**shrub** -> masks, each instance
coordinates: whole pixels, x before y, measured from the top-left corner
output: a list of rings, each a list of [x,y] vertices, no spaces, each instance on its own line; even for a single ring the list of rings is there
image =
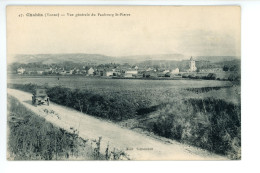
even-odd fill
[[[209,73],[206,78],[206,79],[211,80],[215,80],[216,78],[216,74],[214,73]]]
[[[181,103],[174,102],[159,110],[159,115],[156,121],[151,124],[153,132],[161,136],[174,139],[179,141],[200,147],[219,154],[229,155],[228,156],[233,159],[240,159],[241,137],[240,131],[241,127],[241,117],[240,106],[235,105],[231,103],[228,103],[222,100],[218,100],[211,98],[205,99],[188,99]]]
[[[132,101],[125,97],[120,96],[107,93],[103,95],[91,92],[87,90],[73,90],[68,88],[58,87],[52,87],[47,90],[47,93],[53,102],[70,107],[88,114],[95,116],[112,120],[118,121],[129,118],[134,117],[138,108],[141,104],[136,105],[136,101]]]
[[[240,81],[240,75],[238,74],[233,73],[229,75],[228,80],[231,81]]]
[[[122,93],[110,93],[106,92],[102,93],[97,93],[87,90],[77,90],[79,89],[74,90],[69,88],[65,88],[60,86],[53,87],[49,87],[45,86],[47,89],[47,93],[51,101],[62,105],[70,107],[88,114],[95,116],[112,120],[117,121],[130,118],[136,116],[136,112],[141,108],[149,107],[149,102],[143,100],[140,96],[134,97],[126,93],[125,96],[122,96]],[[12,84],[7,87],[19,89],[24,91],[32,93],[34,89],[39,86],[32,84],[24,84],[26,85],[18,84]]]

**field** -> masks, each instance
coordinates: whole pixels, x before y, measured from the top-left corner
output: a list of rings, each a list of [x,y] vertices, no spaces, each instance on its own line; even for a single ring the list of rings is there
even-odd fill
[[[19,89],[30,92],[37,86],[45,86],[51,101],[64,105],[94,116],[111,120],[125,127],[139,131],[146,132],[150,135],[157,136],[161,136],[200,147],[216,153],[225,155],[232,159],[240,159],[241,141],[240,133],[241,127],[240,116],[240,86],[234,85],[230,82],[226,81],[210,80],[134,80],[112,79],[75,77],[49,77],[45,78],[41,77],[11,77],[8,79],[9,87]]]
[[[210,87],[225,86],[229,86],[233,85],[228,81],[208,80],[159,80],[125,79],[118,79],[96,78],[76,76],[37,76],[39,77],[31,76],[19,76],[15,75],[8,77],[7,83],[26,84],[30,83],[39,85],[58,86],[69,87],[67,88],[77,89],[104,90],[102,89],[109,90],[121,89],[126,90],[147,89],[165,89],[186,88],[191,88]]]

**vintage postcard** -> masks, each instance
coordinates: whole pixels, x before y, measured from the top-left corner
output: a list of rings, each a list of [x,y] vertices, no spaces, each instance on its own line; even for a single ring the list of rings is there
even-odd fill
[[[241,160],[241,155],[241,45],[240,6],[235,6],[7,6],[7,125],[7,160],[14,160]]]

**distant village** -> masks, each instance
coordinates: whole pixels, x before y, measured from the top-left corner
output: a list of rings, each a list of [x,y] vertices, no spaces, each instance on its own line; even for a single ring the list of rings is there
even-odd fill
[[[21,75],[63,75],[61,76],[76,75],[97,77],[118,78],[183,78],[206,79],[217,79],[228,80],[228,76],[224,74],[225,68],[214,68],[202,69],[198,70],[196,66],[196,62],[192,56],[189,60],[189,65],[187,69],[181,71],[178,67],[172,69],[168,68],[163,68],[150,66],[146,67],[134,65],[134,66],[127,64],[120,65],[120,64],[108,66],[104,65],[96,65],[94,64],[86,66],[76,67],[71,67],[70,69],[63,67],[51,66],[51,65],[45,68],[35,67],[18,67],[16,70],[16,74]]]

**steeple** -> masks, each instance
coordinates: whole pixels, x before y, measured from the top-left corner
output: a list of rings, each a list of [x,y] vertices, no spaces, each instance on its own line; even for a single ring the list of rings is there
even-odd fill
[[[190,69],[188,70],[191,72],[197,71],[195,70],[197,69],[195,64],[196,63],[192,56],[191,56],[189,64]]]

